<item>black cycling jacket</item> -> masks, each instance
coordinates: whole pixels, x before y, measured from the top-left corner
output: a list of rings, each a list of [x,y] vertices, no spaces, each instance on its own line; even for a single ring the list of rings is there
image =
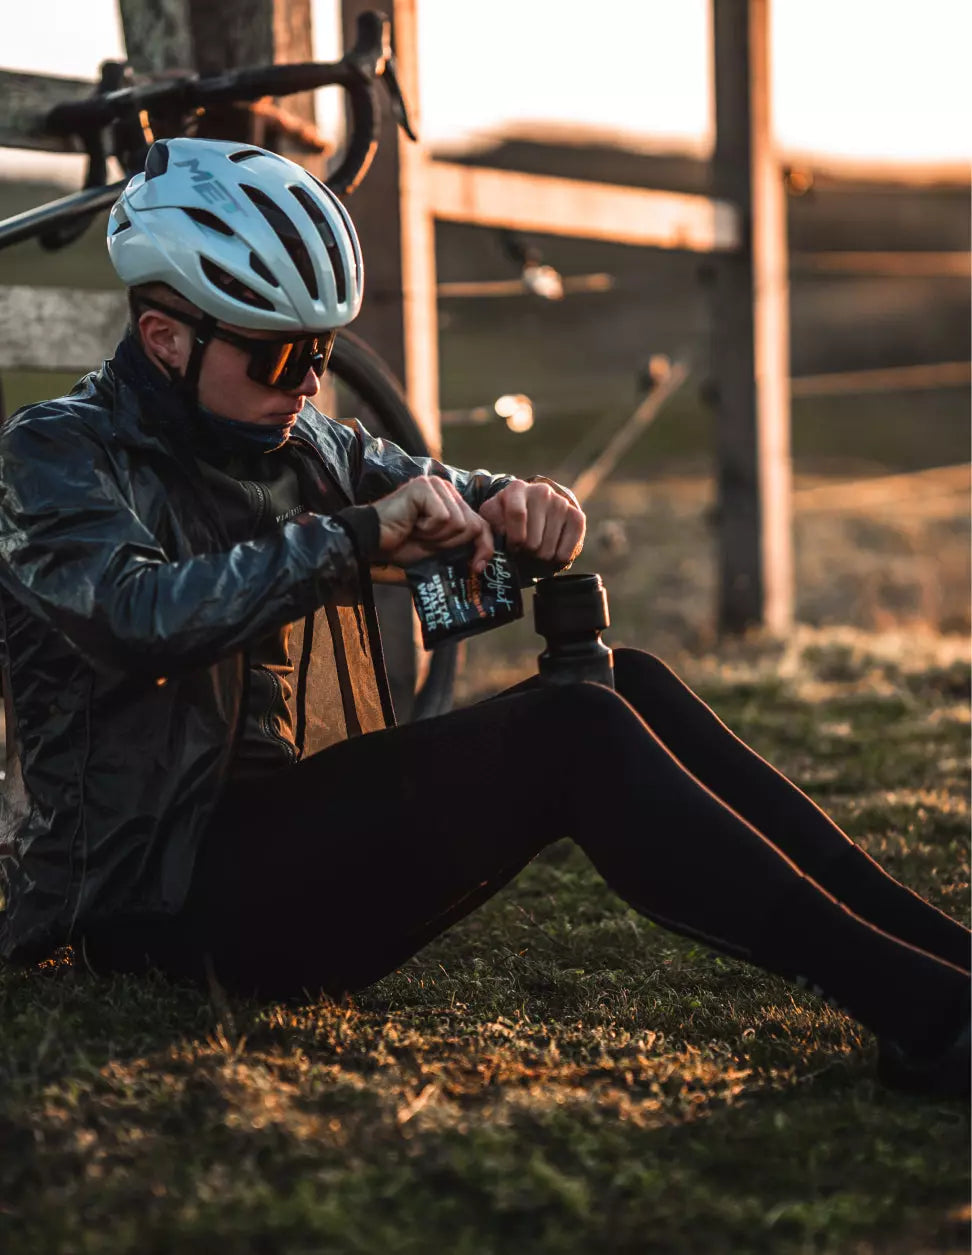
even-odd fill
[[[299,660],[293,698],[298,744],[309,754],[349,735],[378,729],[393,720],[362,536],[363,516],[308,513],[246,543],[228,544],[213,500],[182,432],[108,363],[78,382],[70,395],[20,410],[0,430],[0,622],[8,728],[7,778],[0,817],[0,956],[31,959],[114,914],[169,914],[178,910],[187,892],[199,841],[225,781],[245,700],[248,645],[284,624],[293,624],[292,656]],[[292,433],[327,498],[355,507],[378,499],[409,478],[428,473],[448,478],[474,509],[510,480],[505,476],[459,471],[430,459],[418,459],[352,425],[328,419],[307,403]],[[338,652],[346,656],[345,683],[338,684],[333,663]]]

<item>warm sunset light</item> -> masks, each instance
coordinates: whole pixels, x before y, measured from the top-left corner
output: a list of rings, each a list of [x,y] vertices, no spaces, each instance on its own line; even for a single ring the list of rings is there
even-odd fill
[[[485,21],[470,0],[421,0],[419,6],[422,137],[432,145],[460,144],[475,135],[529,122],[575,124],[621,134],[629,141],[652,146],[704,149],[710,140],[709,0],[613,0],[610,23],[603,20],[603,9],[579,0],[560,5],[493,0]],[[969,160],[972,98],[965,60],[972,41],[972,7],[963,0],[928,0],[918,9],[906,0],[818,0],[812,5],[793,0],[776,0],[773,9],[774,99],[776,133],[785,151],[848,159],[934,163]],[[39,0],[7,16],[1,60],[6,67],[91,77],[102,58],[123,55],[116,0],[87,0],[83,25],[74,0]],[[334,56],[337,46],[335,7],[330,0],[314,0],[318,56]],[[621,40],[628,72],[618,73]],[[4,153],[4,163],[24,158]]]

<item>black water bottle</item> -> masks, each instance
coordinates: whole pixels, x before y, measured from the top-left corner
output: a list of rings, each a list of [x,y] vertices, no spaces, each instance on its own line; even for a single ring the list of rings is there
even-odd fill
[[[537,632],[547,640],[547,647],[538,657],[540,679],[544,682],[562,684],[589,680],[614,688],[613,656],[611,649],[600,640],[600,633],[610,624],[606,592],[599,574],[566,574],[540,579],[536,584],[534,600],[534,621]]]

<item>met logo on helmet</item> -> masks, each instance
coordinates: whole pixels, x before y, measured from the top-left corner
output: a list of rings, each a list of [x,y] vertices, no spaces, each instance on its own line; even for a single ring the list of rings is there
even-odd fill
[[[197,185],[196,189],[202,198],[212,204],[218,205],[229,213],[238,211],[239,207],[222,182],[210,172],[199,168],[199,158],[192,158],[186,161],[175,162],[174,165],[189,169],[192,182]]]

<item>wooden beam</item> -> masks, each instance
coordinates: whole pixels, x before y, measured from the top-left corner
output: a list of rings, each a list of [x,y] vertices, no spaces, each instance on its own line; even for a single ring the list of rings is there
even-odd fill
[[[364,305],[356,327],[403,381],[408,399],[431,449],[442,448],[438,417],[438,341],[435,281],[434,224],[428,199],[428,160],[424,147],[409,140],[398,129],[386,101],[382,102],[382,139],[369,174],[348,204],[362,242],[366,276]],[[417,60],[416,0],[395,0],[380,7],[392,18],[392,41],[395,52],[398,76],[411,118],[420,135],[421,116]],[[358,15],[375,7],[374,0],[341,0],[342,29],[345,48],[354,43]]]
[[[441,451],[438,385],[438,337],[435,280],[434,224],[427,200],[427,158],[424,148],[399,132],[383,92],[381,142],[367,177],[349,200],[349,209],[361,239],[365,271],[364,307],[354,327],[379,353],[403,384],[411,407],[432,451]],[[398,589],[377,589],[376,593],[396,710],[408,715],[415,676],[419,676],[428,659],[420,647],[411,603]],[[416,0],[386,0],[376,7],[375,0],[339,0],[344,48],[354,45],[358,15],[377,7],[390,16],[398,76],[414,127],[420,135],[421,111],[417,57]]]
[[[177,69],[193,69],[206,76],[249,65],[312,59],[310,0],[120,0],[128,58],[136,69],[145,74],[162,74]],[[257,106],[227,105],[208,109],[200,124],[198,134],[215,138],[237,139],[267,147],[298,160],[320,178],[323,173],[323,158],[298,139],[295,126],[281,127],[275,123],[276,110]],[[313,92],[285,97],[285,109],[292,122],[305,124],[309,133],[316,130]]]
[[[189,19],[188,0],[118,0],[125,38],[127,59],[138,74],[155,74],[178,70],[189,70],[195,63]]]
[[[617,430],[590,464],[576,477],[570,487],[582,505],[592,495],[646,428],[654,421],[669,398],[682,386],[689,374],[688,364],[676,361],[626,421]]]
[[[972,364],[967,361],[909,365],[850,371],[832,372],[791,378],[791,396],[803,397],[880,392],[892,392],[957,387],[966,387],[972,380]]]
[[[791,271],[870,275],[889,277],[956,277],[968,280],[972,269],[972,254],[966,251],[846,251],[793,252],[790,256]]]
[[[737,205],[744,228],[741,251],[720,257],[714,267],[711,350],[717,408],[716,441],[718,508],[719,624],[722,631],[741,632],[757,624],[781,634],[792,624],[794,592],[788,368],[789,340],[786,213],[782,175],[773,141],[770,104],[769,0],[713,0],[716,136],[713,170],[716,195]]]
[[[123,291],[87,291],[63,287],[0,286],[0,369],[51,370],[84,372],[92,369],[112,353],[127,324],[127,302]]]
[[[96,87],[94,81],[0,70],[0,99],[4,107],[0,111],[0,146],[56,152],[72,151],[71,145],[61,137],[46,134],[43,128],[43,118],[57,104],[91,95]]]
[[[732,204],[702,196],[620,186],[434,161],[429,166],[429,200],[432,213],[439,219],[477,225],[604,240],[634,245],[707,252],[738,249],[741,241],[740,216]]]

